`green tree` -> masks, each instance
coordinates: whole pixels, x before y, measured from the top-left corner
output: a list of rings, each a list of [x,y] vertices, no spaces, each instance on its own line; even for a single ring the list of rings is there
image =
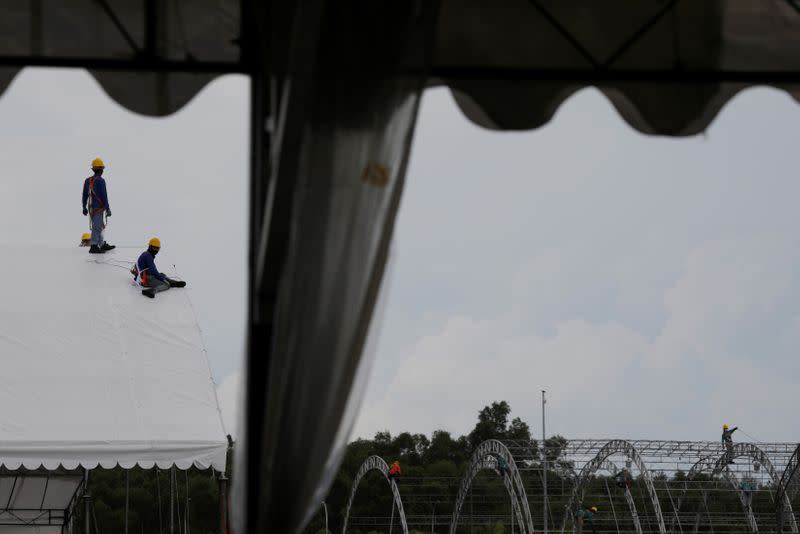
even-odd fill
[[[494,402],[489,406],[484,407],[478,414],[478,421],[476,425],[469,435],[469,443],[472,449],[476,447],[481,443],[489,439],[502,439],[506,437],[508,418],[511,410],[509,404],[505,401]]]

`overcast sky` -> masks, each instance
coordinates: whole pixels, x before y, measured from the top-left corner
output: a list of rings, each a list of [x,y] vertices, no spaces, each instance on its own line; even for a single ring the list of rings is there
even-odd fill
[[[548,126],[532,132],[499,133],[480,129],[463,118],[446,90],[432,90],[424,96],[394,243],[387,306],[369,388],[354,434],[366,437],[381,429],[429,433],[440,428],[459,434],[470,430],[480,408],[494,400],[504,400],[539,433],[539,390],[548,389],[548,432],[572,437],[605,436],[674,439],[718,439],[720,424],[730,422],[760,440],[797,440],[792,418],[800,377],[795,350],[800,340],[800,297],[796,146],[800,131],[800,106],[781,92],[765,88],[747,91],[730,102],[704,136],[676,139],[643,136],[626,125],[600,93],[589,88],[568,99]],[[177,114],[161,120],[131,114],[110,100],[86,72],[34,69],[24,71],[0,100],[0,171],[5,178],[0,215],[5,240],[29,239],[40,244],[75,243],[87,225],[78,207],[81,184],[95,155],[105,158],[112,215],[108,238],[112,243],[143,246],[151,235],[159,236],[189,283],[229,428],[233,425],[244,331],[247,192],[247,81],[238,75],[219,78]],[[31,205],[32,220],[19,221],[17,204]]]

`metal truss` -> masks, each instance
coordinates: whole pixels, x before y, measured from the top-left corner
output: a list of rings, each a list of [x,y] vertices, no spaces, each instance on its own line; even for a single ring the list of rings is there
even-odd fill
[[[642,457],[651,458],[659,457],[676,459],[681,458],[704,458],[717,454],[721,449],[720,441],[648,440],[627,440],[637,451]],[[563,448],[565,456],[572,457],[593,455],[610,440],[604,439],[574,439],[567,441]],[[760,446],[773,460],[779,457],[789,458],[795,450],[797,443],[765,443]]]
[[[781,534],[784,524],[784,508],[785,502],[790,502],[797,493],[800,488],[800,445],[798,445],[789,460],[778,485],[776,496],[776,512],[777,532]]]
[[[524,486],[514,458],[508,448],[498,440],[487,440],[477,447],[471,458],[466,472],[462,480],[456,500],[450,527],[450,534],[455,534],[462,506],[467,496],[474,478],[482,470],[493,470],[503,477],[503,481],[512,502],[513,511],[517,518],[521,534],[534,534],[533,523]],[[498,458],[502,458],[506,463],[508,469],[501,473],[498,467]]]
[[[744,492],[740,487],[735,477],[729,470],[729,466],[735,459],[745,457],[750,459],[754,465],[757,464],[767,472],[770,479],[777,489],[780,484],[778,474],[769,456],[757,445],[750,443],[736,443],[729,453],[719,447],[715,454],[707,456],[701,459],[689,470],[683,492],[679,496],[675,510],[675,517],[678,517],[683,500],[688,488],[688,482],[695,478],[698,474],[709,472],[712,477],[720,475],[735,489],[745,512],[751,532],[758,533],[758,525],[751,508],[747,502]],[[791,503],[787,495],[779,493],[781,504],[776,504],[776,508],[781,507],[789,512],[791,532],[798,533],[798,526],[792,510]],[[698,532],[699,518],[695,522],[694,533]],[[674,532],[674,520],[671,524],[670,532]],[[707,493],[703,490],[703,499]]]
[[[551,515],[564,513],[561,534],[570,534],[573,512],[585,502],[608,499],[609,514],[596,517],[595,522],[600,532],[647,534],[747,533],[752,534],[775,532],[776,510],[786,531],[798,533],[797,519],[792,509],[800,492],[800,445],[787,443],[736,443],[728,453],[719,441],[594,440],[564,440],[550,447],[548,472],[553,474],[546,506],[542,488],[542,447],[534,442],[510,441],[501,443],[491,440],[480,445],[474,452],[462,477],[406,477],[402,488],[409,527],[426,530],[432,525],[447,525],[451,534],[460,526],[489,520],[490,516],[508,523],[509,515],[497,515],[497,507],[511,499],[511,519],[526,534],[536,525],[529,519],[531,507],[542,506],[556,529],[560,518]],[[635,480],[634,486],[624,491],[611,489],[613,475],[618,474],[623,466],[627,467]],[[498,478],[480,478],[478,473],[489,470],[502,478],[506,492],[496,493]],[[435,513],[437,507],[448,507],[454,501],[453,516]],[[631,516],[616,514],[627,505]],[[419,511],[426,505],[433,511],[429,516]],[[500,473],[499,465],[508,464],[508,472]],[[385,526],[389,521],[388,514],[383,519]]]
[[[626,486],[624,492],[625,499],[630,511],[636,534],[643,534],[641,524],[634,500],[629,487]],[[612,476],[618,474],[621,470],[615,463],[607,459],[598,466],[597,470],[607,472]],[[576,474],[576,479],[578,478]]]
[[[342,534],[346,534],[350,512],[358,486],[362,478],[370,471],[379,471],[384,477],[390,486],[393,496],[394,504],[397,509],[401,524],[403,534],[408,534],[408,528],[401,498],[396,482],[388,476],[389,468],[385,461],[381,457],[373,455],[367,458],[360,467],[355,477],[346,509],[343,523]]]
[[[611,440],[601,447],[593,459],[586,463],[578,475],[576,483],[572,491],[569,503],[566,507],[560,533],[564,534],[568,524],[572,521],[576,507],[582,503],[586,484],[594,473],[603,467],[608,457],[614,454],[624,454],[635,464],[640,473],[640,477],[644,484],[652,504],[658,523],[659,534],[667,534],[658,497],[648,470],[641,456],[632,443],[624,440]]]

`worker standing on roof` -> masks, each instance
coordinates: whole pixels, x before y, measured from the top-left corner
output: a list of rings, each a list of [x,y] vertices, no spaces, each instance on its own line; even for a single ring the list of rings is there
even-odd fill
[[[401,469],[399,461],[395,460],[391,465],[388,474],[390,480],[395,478],[401,476]]]
[[[150,298],[154,298],[156,293],[168,290],[172,287],[185,287],[186,283],[183,281],[173,280],[157,270],[154,259],[160,250],[161,246],[160,240],[156,237],[152,237],[148,244],[148,249],[139,256],[137,263],[131,270],[131,272],[142,289],[142,295],[146,296]]]
[[[104,214],[109,218],[111,214],[105,180],[102,176],[105,167],[102,159],[96,158],[91,162],[93,174],[84,181],[82,197],[82,206],[83,216],[90,216],[91,236],[89,253],[104,253],[116,247],[106,243],[103,237],[104,221]]]
[[[726,453],[728,457],[728,463],[733,463],[733,447],[732,434],[739,428],[737,427],[729,428],[728,423],[724,424],[723,423],[721,440],[726,450]]]
[[[581,534],[583,527],[584,523],[588,523],[591,527],[592,531],[596,533],[595,527],[593,519],[598,510],[595,506],[591,506],[593,507],[579,509],[575,514],[575,530],[576,534]]]

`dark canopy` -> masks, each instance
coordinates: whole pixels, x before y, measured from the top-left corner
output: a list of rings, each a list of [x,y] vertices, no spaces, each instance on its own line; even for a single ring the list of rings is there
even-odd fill
[[[249,310],[245,429],[237,445],[237,518],[241,532],[296,532],[318,506],[337,467],[359,404],[369,326],[379,295],[421,93],[426,86],[448,85],[464,113],[479,126],[502,129],[535,128],[547,122],[566,96],[587,85],[597,85],[634,129],[653,134],[686,135],[703,131],[732,94],[753,84],[770,84],[800,96],[800,4],[795,0],[418,0],[290,1],[218,0],[6,0],[0,4],[0,93],[23,65],[87,67],[111,97],[130,110],[159,116],[176,111],[217,74],[235,72],[251,75],[251,166]]]
[[[609,0],[604,2],[551,0],[441,1],[435,14],[435,37],[427,56],[427,85],[448,85],[465,115],[481,126],[499,129],[532,129],[547,122],[564,99],[585,85],[597,85],[631,126],[645,133],[684,135],[701,132],[732,95],[751,84],[770,84],[784,89],[800,100],[800,0]],[[256,70],[257,50],[242,50],[241,1],[235,0],[150,1],[146,0],[10,0],[3,3],[0,24],[0,66],[0,93],[23,65],[87,66],[110,96],[128,109],[150,115],[166,115],[184,106],[215,74]],[[377,22],[384,26],[393,24],[385,18]]]

